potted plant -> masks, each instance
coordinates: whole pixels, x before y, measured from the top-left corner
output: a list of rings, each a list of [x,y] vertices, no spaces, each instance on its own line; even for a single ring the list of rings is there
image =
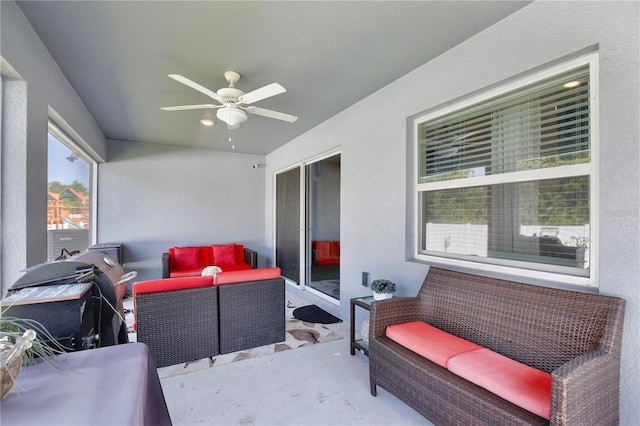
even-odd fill
[[[22,365],[33,364],[41,360],[48,362],[56,355],[64,352],[65,348],[58,343],[43,325],[36,321],[29,319],[7,317],[5,312],[0,312],[0,383],[1,399],[7,395],[15,383]]]
[[[373,292],[373,296],[375,300],[382,300],[391,298],[396,289],[395,283],[389,280],[385,279],[376,279],[371,282],[370,286]]]
[[[579,268],[585,268],[585,259],[589,241],[588,237],[583,236],[579,237],[575,236],[571,236],[570,241],[575,244],[576,250],[576,266]]]

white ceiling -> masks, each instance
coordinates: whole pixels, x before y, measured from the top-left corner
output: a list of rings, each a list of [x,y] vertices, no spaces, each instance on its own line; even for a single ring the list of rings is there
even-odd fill
[[[228,86],[222,73],[230,69],[242,74],[237,87],[247,92],[273,82],[282,84],[288,92],[257,102],[258,106],[297,115],[299,119],[294,124],[252,115],[234,132],[235,152],[267,154],[400,77],[483,30],[529,3],[515,1],[140,1],[19,1],[20,7],[108,139],[232,151],[227,126],[215,118],[215,110],[167,112],[159,110],[163,106],[210,103],[210,98],[167,77],[171,73],[181,74],[213,90]],[[213,128],[205,128],[199,122],[208,113],[217,121]]]

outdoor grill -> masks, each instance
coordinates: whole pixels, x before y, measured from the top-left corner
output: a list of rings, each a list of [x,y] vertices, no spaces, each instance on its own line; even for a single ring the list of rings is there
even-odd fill
[[[113,345],[129,342],[124,315],[123,300],[126,290],[126,282],[137,276],[135,271],[126,273],[121,265],[110,256],[97,251],[90,250],[72,255],[66,258],[33,266],[8,289],[7,297],[2,301],[4,315],[20,318],[35,320],[42,324],[58,343],[72,350],[80,350]]]

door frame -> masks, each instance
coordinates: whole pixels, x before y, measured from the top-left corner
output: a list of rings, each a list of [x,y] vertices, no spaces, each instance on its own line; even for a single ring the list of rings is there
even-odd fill
[[[306,170],[307,166],[336,155],[342,155],[341,148],[335,148],[286,167],[274,171],[272,180],[273,184],[273,217],[272,230],[273,250],[272,254],[275,264],[276,254],[277,194],[277,175],[299,168],[300,178],[300,222],[299,226],[300,232],[299,269],[299,284],[293,281],[284,277],[286,283],[302,291],[306,291],[319,297],[326,301],[335,305],[339,305],[340,301],[314,289],[307,285],[307,281],[310,277],[311,244],[309,240],[311,230],[308,223],[307,202],[307,193]]]

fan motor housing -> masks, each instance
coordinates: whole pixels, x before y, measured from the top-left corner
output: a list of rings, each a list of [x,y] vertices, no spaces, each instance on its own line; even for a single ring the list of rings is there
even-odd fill
[[[240,96],[244,95],[244,92],[238,89],[234,88],[221,88],[216,92],[220,97],[224,104],[231,103],[237,103]]]

